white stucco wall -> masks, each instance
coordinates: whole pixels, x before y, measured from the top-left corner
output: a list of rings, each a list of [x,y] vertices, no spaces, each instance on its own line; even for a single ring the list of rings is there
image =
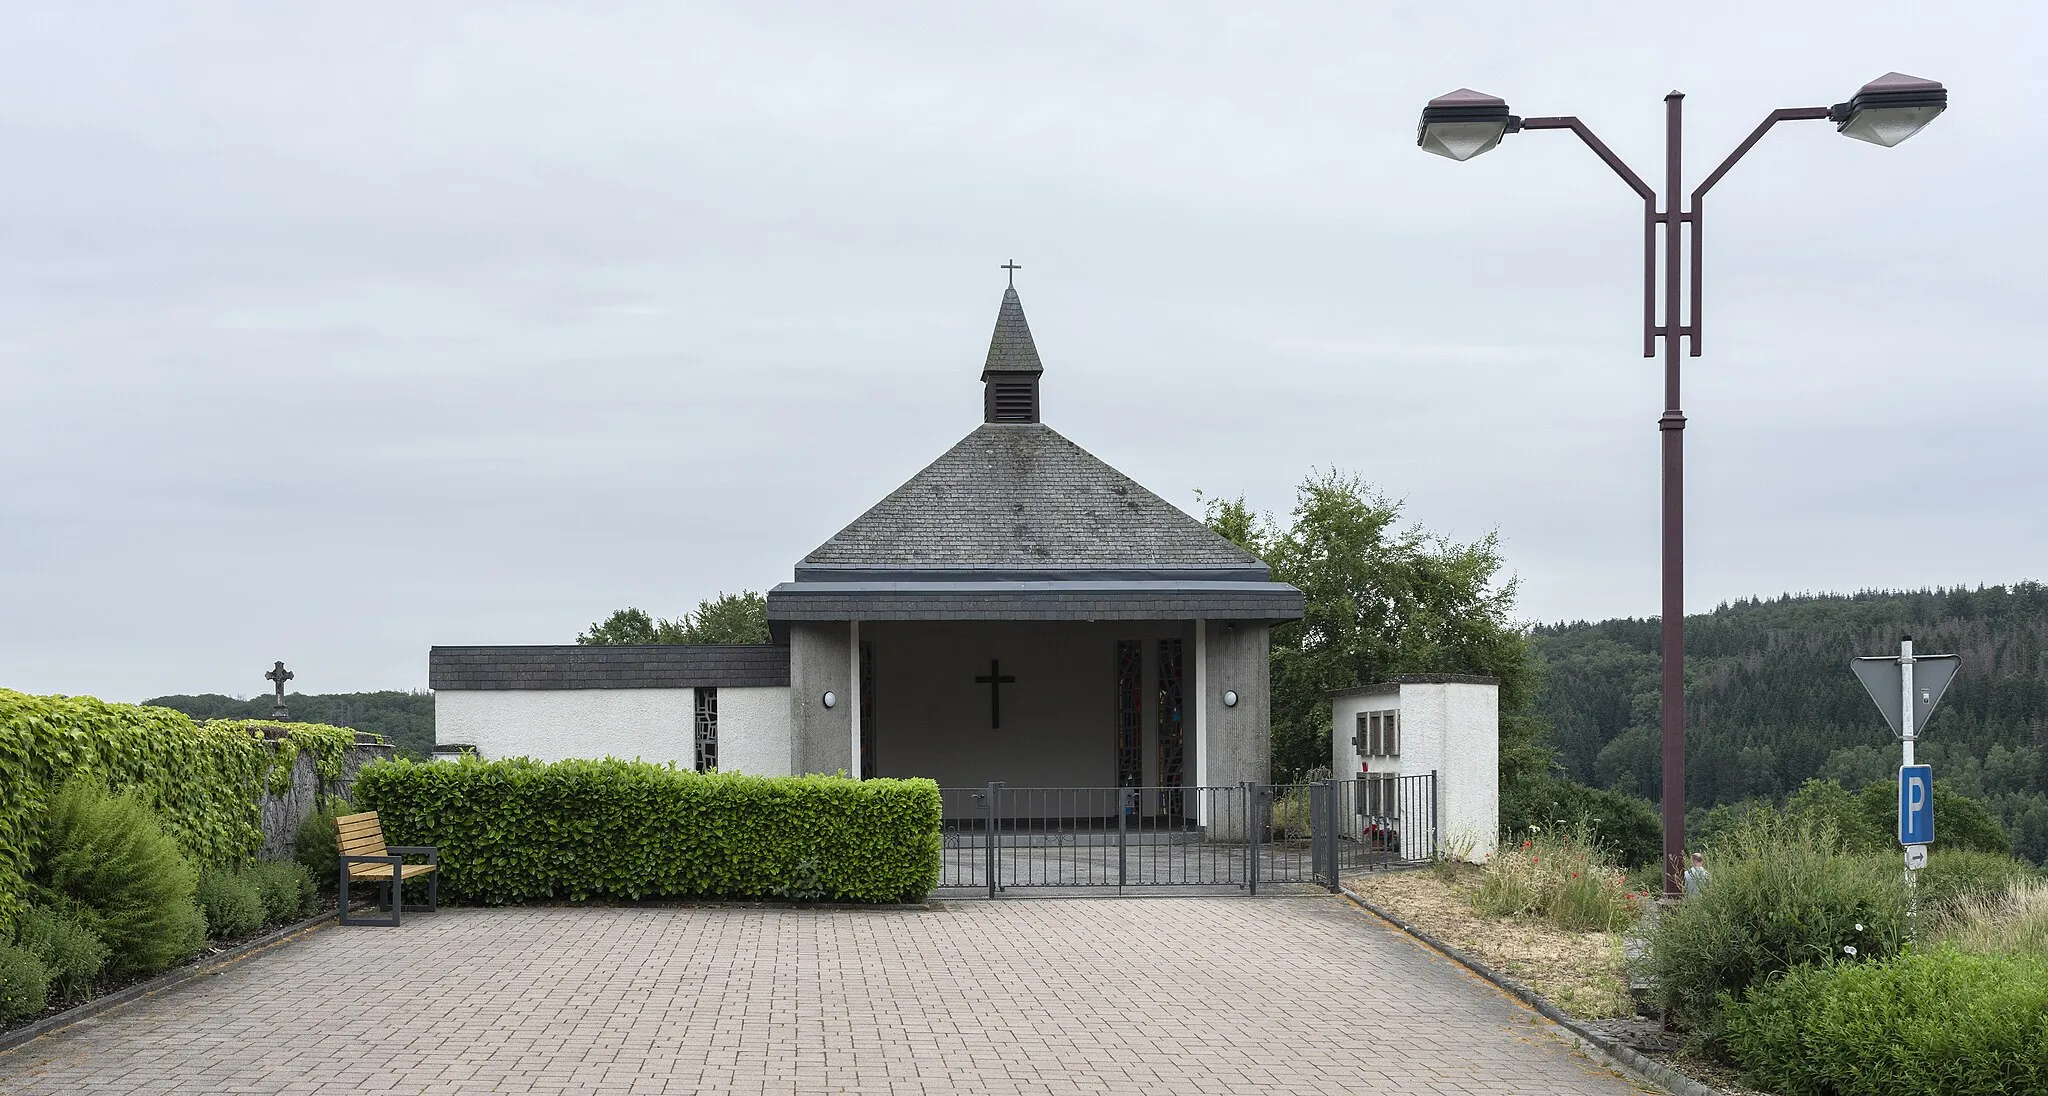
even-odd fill
[[[1478,862],[1491,855],[1498,841],[1498,690],[1496,685],[1472,683],[1406,683],[1333,698],[1333,765],[1339,777],[1356,777],[1364,759],[1372,773],[1416,776],[1435,771],[1440,848]],[[1360,712],[1399,710],[1400,756],[1361,759],[1352,742]]]
[[[789,775],[791,751],[790,736],[790,706],[787,686],[742,688],[724,687],[718,688],[720,770],[761,775]]]
[[[524,756],[544,761],[610,757],[676,763],[679,767],[694,768],[694,689],[496,690],[440,690],[435,697],[436,742],[473,744],[484,759]],[[774,775],[788,773],[788,704],[786,687],[719,689],[720,769]]]

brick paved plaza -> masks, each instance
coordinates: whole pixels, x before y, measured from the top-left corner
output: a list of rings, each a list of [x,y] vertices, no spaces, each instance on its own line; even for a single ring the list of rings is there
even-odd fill
[[[715,908],[453,910],[410,918],[401,930],[327,927],[240,964],[0,1054],[0,1092],[10,1096],[201,1093],[1134,1093],[1374,1093],[1625,1094],[1641,1090],[1574,1053],[1548,1022],[1341,900],[1322,897],[951,902],[927,912]]]

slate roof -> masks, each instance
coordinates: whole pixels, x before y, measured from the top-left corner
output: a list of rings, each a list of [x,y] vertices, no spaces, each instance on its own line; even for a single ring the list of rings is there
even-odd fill
[[[1003,297],[981,379],[987,381],[991,372],[1040,374],[1043,369],[1016,291],[1010,286]]]
[[[1292,586],[1268,581],[1047,581],[834,582],[800,581],[778,585],[769,594],[769,616],[772,621],[881,620],[1292,620],[1303,616],[1303,594]]]
[[[436,690],[537,690],[787,686],[790,680],[789,647],[762,643],[758,645],[568,645],[432,647],[429,654],[430,688]]]
[[[1242,567],[1259,563],[1256,558],[1042,423],[985,423],[809,555],[801,563],[930,568],[1043,568]]]

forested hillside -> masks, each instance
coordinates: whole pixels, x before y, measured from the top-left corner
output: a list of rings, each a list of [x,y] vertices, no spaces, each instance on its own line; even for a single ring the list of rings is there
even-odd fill
[[[2048,586],[2027,582],[2011,587],[1788,597],[1737,602],[1687,619],[1688,736],[1686,796],[1690,809],[1786,795],[1814,776],[1835,779],[1853,789],[1893,777],[1900,753],[1883,718],[1848,667],[1854,655],[1896,654],[1901,635],[1911,634],[1918,653],[1959,653],[1962,669],[1921,739],[1918,758],[1956,789],[1986,801],[2012,834],[2016,852],[2037,862],[2048,862]],[[1658,720],[1658,623],[1628,619],[1536,628],[1530,646],[1545,670],[1536,709],[1551,723],[1558,759],[1573,780],[1657,799],[1661,792]]]
[[[434,698],[430,692],[386,691],[333,694],[287,694],[287,705],[294,721],[329,724],[380,734],[393,744],[419,755],[430,754],[434,741]],[[196,719],[268,719],[275,699],[270,694],[246,700],[219,694],[204,694],[193,696],[177,695],[154,698],[142,703],[177,710]]]

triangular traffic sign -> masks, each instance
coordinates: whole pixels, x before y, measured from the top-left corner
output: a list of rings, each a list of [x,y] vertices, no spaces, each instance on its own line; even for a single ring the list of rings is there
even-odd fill
[[[1885,717],[1895,737],[1901,735],[1902,669],[1897,656],[1862,656],[1851,661],[1853,670]],[[1914,705],[1913,722],[1916,738],[1924,731],[1928,720],[1959,668],[1959,655],[1921,655],[1914,659]]]

